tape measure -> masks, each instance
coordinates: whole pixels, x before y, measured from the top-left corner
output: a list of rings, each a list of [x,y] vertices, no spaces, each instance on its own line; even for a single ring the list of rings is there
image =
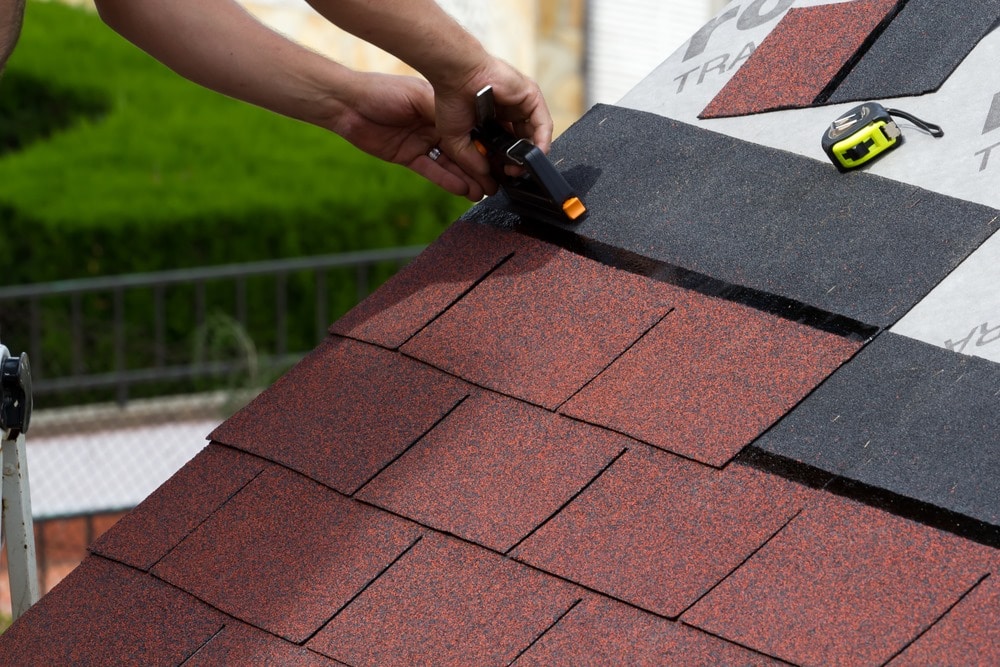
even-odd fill
[[[895,109],[888,109],[877,103],[869,102],[853,108],[835,120],[823,135],[822,146],[824,151],[836,167],[842,172],[855,169],[896,148],[903,143],[902,132],[892,116],[905,118],[935,137],[942,137],[944,133],[940,126],[920,120],[905,112]]]

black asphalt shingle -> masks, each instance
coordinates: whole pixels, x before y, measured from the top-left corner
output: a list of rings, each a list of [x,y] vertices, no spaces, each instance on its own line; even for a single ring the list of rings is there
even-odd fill
[[[552,156],[574,186],[584,193],[590,215],[572,229],[579,243],[596,242],[714,279],[787,299],[879,327],[890,326],[921,299],[1000,226],[997,210],[865,173],[841,174],[829,164],[729,137],[657,115],[599,104],[560,138]],[[468,217],[494,224],[510,223],[512,214],[497,213],[504,200],[496,198],[473,209]],[[816,141],[811,134],[802,141]]]
[[[883,333],[825,382],[821,387],[754,444],[754,449],[837,476],[853,485],[864,485],[860,493],[892,494],[899,500],[910,500],[954,513],[953,520],[972,519],[973,536],[992,544],[1000,534],[1000,458],[996,454],[997,435],[1000,431],[1000,365],[983,359],[969,357],[890,333]]]
[[[937,90],[979,42],[1000,20],[1000,0],[966,0],[947,2],[940,0],[907,0],[902,10],[827,100],[832,103],[920,95]]]

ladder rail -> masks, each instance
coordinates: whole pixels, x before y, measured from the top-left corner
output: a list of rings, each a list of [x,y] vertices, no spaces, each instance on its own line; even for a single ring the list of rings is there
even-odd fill
[[[6,547],[12,610],[12,616],[15,621],[40,599],[33,523],[31,511],[30,490],[24,433],[20,433],[12,439],[6,435],[0,449],[2,456],[2,521]]]
[[[6,547],[12,611],[12,616],[15,620],[25,613],[40,598],[33,522],[31,508],[25,435],[29,427],[32,405],[32,389],[30,367],[27,354],[13,357],[6,346],[0,344],[0,445],[0,496],[2,503],[0,522]]]

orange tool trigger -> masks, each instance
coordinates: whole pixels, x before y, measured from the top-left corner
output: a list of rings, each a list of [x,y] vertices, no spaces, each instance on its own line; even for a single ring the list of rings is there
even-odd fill
[[[566,200],[562,205],[563,210],[571,221],[575,221],[584,215],[587,210],[580,198],[575,196]]]

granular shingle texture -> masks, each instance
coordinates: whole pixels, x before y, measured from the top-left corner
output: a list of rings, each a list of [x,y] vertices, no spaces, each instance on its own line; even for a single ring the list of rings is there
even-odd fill
[[[213,439],[288,466],[346,494],[353,493],[422,436],[467,395],[468,387],[419,363],[363,343],[334,338],[322,344],[302,362],[211,435]]]
[[[893,667],[927,665],[940,661],[942,656],[947,656],[951,664],[962,665],[987,665],[1000,664],[1000,623],[996,620],[1000,607],[1000,579],[995,568],[994,573],[968,594],[938,623],[890,663]],[[993,619],[992,623],[983,623],[982,618]]]
[[[883,664],[938,621],[991,571],[992,549],[856,504],[830,496],[806,510],[745,564],[682,617],[685,622],[735,642],[799,665],[856,664]]]
[[[733,303],[706,297],[676,298],[677,308],[562,409],[568,415],[620,431],[654,446],[713,465],[722,466],[782,416],[860,348],[860,344]]]
[[[8,665],[126,665],[181,664],[224,627],[225,616],[186,593],[129,567],[92,555],[45,597],[45,604],[34,606],[2,635],[0,643],[0,663]]]
[[[302,477],[282,468],[272,468],[263,474],[171,552],[152,572],[158,577],[169,582],[233,616],[298,644],[306,640],[416,541],[420,534],[418,527],[343,498]],[[299,594],[288,598],[283,591],[295,590]]]
[[[615,360],[669,311],[672,292],[654,281],[588,261],[567,251],[525,238],[513,258],[402,348],[403,352],[481,386],[552,409],[562,404]]]
[[[829,98],[831,103],[920,95],[937,90],[980,41],[1000,20],[1000,0],[964,0],[960,2],[941,2],[937,0],[907,0],[902,10]]]
[[[896,322],[1000,227],[1000,215],[996,210],[865,173],[841,174],[823,162],[729,137],[653,114],[598,104],[564,135],[553,153],[570,182],[582,191],[591,211],[585,220],[560,232],[571,233],[578,245],[598,244],[660,262],[680,271],[786,299],[881,328]],[[467,217],[489,222],[496,218],[499,201],[477,206]],[[583,171],[600,171],[592,184],[583,182]]]
[[[359,498],[436,528],[504,553],[556,512],[609,465],[630,444],[627,438],[593,428],[506,397],[478,395],[463,403],[445,421],[358,494]]]
[[[237,622],[229,622],[224,630],[214,637],[184,664],[185,667],[211,667],[217,665],[262,665],[277,667],[336,667],[339,663],[300,646],[279,639],[267,633]]]
[[[90,561],[0,638],[0,655],[10,664],[73,662],[96,664],[133,648],[130,633],[138,632],[148,661],[170,664],[408,664],[770,664],[777,659],[829,665],[859,655],[942,662],[957,641],[963,655],[988,651],[996,628],[989,588],[998,573],[997,549],[960,536],[834,495],[806,475],[756,464],[768,439],[857,368],[908,401],[911,394],[874,362],[893,338],[884,333],[855,355],[862,341],[660,281],[658,269],[635,275],[515,231],[504,231],[514,254],[433,321],[454,316],[478,289],[517,262],[544,256],[525,308],[557,313],[565,288],[606,300],[605,287],[618,281],[615,322],[650,317],[650,326],[626,326],[608,361],[579,377],[588,377],[562,412],[490,387],[515,387],[489,353],[466,355],[465,365],[447,372],[386,347],[334,335],[262,395],[216,431],[214,443],[97,545]],[[677,415],[676,428],[638,432],[643,440],[669,436],[655,447],[627,433],[644,411],[666,405]],[[493,343],[493,318],[465,317],[465,346],[474,351]],[[575,324],[576,340],[564,353],[588,365],[601,330]],[[462,221],[451,238],[495,237],[497,230]],[[933,377],[898,345],[892,356],[917,379]],[[38,652],[38,637],[54,628],[66,641]],[[432,283],[434,267],[447,270],[432,244],[423,259]],[[930,393],[964,383],[949,369]],[[523,346],[548,345],[546,336],[528,330]],[[989,377],[984,368],[963,376],[980,388]],[[512,312],[517,301],[496,291],[498,305]],[[694,456],[698,452],[723,452],[712,466]],[[875,385],[853,391],[882,403]],[[754,444],[729,461],[741,441]],[[108,644],[98,656],[92,636]],[[441,259],[458,251],[444,243]],[[573,410],[592,410],[585,423]],[[810,640],[821,627],[826,643]]]
[[[432,255],[421,255],[394,276],[375,293],[331,326],[330,332],[390,348],[399,347],[514,253],[517,236],[503,230],[475,230],[465,225],[454,225],[436,241],[436,252]]]
[[[573,667],[586,664],[619,665],[683,665],[691,667],[749,667],[778,665],[782,663],[678,623],[644,613],[637,609],[611,600],[590,596],[574,608],[549,632],[515,663],[519,667]]]
[[[997,393],[1000,389],[1000,366],[985,360],[965,356],[890,333],[884,333],[791,413],[782,422],[754,444],[754,448],[797,463],[940,508],[978,522],[980,535],[995,542],[1000,532],[1000,459],[996,452],[997,434],[1000,430],[1000,413],[997,409]]]
[[[445,537],[430,537],[417,544],[394,568],[362,594],[357,600],[310,641],[308,647],[352,665],[481,664],[509,664],[573,606],[581,594],[576,588],[501,557]]]
[[[898,0],[856,0],[849,2],[791,9],[698,117],[705,118],[744,115],[789,108],[810,107],[829,88],[836,85],[840,76],[864,53],[864,47],[891,18],[900,4]]]
[[[211,444],[132,512],[121,520],[91,547],[93,552],[143,570],[148,570],[176,545],[261,472],[267,464],[263,460],[226,448]]]
[[[999,228],[1000,212],[862,173],[838,174],[830,165],[626,109],[598,105],[555,143],[553,160],[585,197],[591,214],[577,225],[519,220],[498,196],[474,208],[392,280],[339,322],[313,352],[212,434],[214,442],[98,543],[81,567],[0,636],[0,664],[326,665],[995,665],[1000,659],[997,415],[1000,365],[906,339],[885,331]],[[711,42],[783,13],[793,2],[733,3],[701,36]],[[807,2],[812,16],[857,12],[888,4]]]
[[[735,466],[722,473],[666,454],[638,449],[623,456],[578,499],[516,549],[512,556],[543,570],[662,616],[675,618],[742,563],[804,506],[807,491],[783,480]]]

